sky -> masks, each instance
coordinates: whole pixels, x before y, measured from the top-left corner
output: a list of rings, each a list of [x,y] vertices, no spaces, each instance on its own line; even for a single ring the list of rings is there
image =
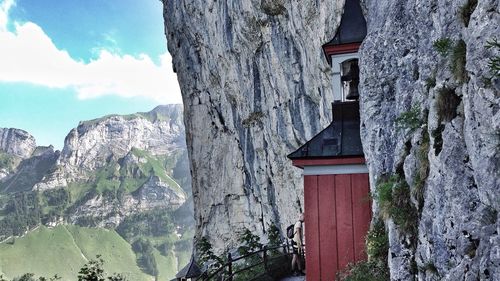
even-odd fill
[[[38,145],[52,145],[57,149],[62,149],[65,136],[81,121],[97,118],[111,114],[125,114],[148,111],[161,104],[178,103],[182,101],[176,75],[172,72],[171,57],[167,51],[164,32],[162,3],[158,0],[0,0],[0,127],[23,129],[35,137]]]

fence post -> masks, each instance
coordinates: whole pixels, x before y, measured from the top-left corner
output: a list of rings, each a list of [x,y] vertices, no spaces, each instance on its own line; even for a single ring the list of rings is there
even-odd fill
[[[287,238],[286,241],[286,254],[289,254],[289,242]]]
[[[268,267],[267,263],[268,259],[267,254],[267,246],[266,244],[263,248],[263,256],[264,268],[267,273],[268,271]]]
[[[232,272],[232,256],[230,252],[228,254],[228,275],[229,275],[227,280],[230,281],[234,280],[233,279]]]

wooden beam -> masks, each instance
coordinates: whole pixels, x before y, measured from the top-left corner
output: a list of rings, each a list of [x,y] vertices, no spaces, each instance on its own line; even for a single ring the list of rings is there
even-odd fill
[[[297,159],[292,161],[293,165],[297,167],[302,168],[305,166],[317,166],[336,165],[357,164],[363,164],[366,162],[364,157],[353,157],[351,158],[333,158],[311,159]]]
[[[348,43],[350,44],[332,45],[327,45],[323,46],[324,54],[328,57],[332,55],[343,54],[350,53],[354,53],[358,51],[360,47],[361,43]]]

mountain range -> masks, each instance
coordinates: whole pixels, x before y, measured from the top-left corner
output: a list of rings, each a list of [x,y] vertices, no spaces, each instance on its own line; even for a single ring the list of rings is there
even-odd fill
[[[182,105],[166,105],[157,107],[149,112],[126,115],[112,115],[88,121],[83,121],[67,135],[62,151],[50,147],[37,146],[34,137],[25,131],[13,128],[0,128],[0,242],[0,274],[12,278],[32,269],[36,275],[49,276],[55,274],[70,279],[76,277],[77,269],[86,261],[98,255],[108,255],[96,240],[108,241],[113,248],[120,249],[121,256],[133,256],[123,266],[108,268],[110,270],[135,272],[132,280],[168,280],[189,259],[193,229],[191,187],[183,121]],[[54,260],[55,264],[63,264],[71,260],[78,265],[37,267],[41,255],[54,256],[56,249],[48,248],[38,251],[39,246],[27,250],[31,254],[23,260],[25,266],[17,267],[20,247],[29,241],[44,244],[72,242],[68,248],[72,249]],[[81,252],[79,256],[68,254]],[[54,240],[53,236],[62,237]]]

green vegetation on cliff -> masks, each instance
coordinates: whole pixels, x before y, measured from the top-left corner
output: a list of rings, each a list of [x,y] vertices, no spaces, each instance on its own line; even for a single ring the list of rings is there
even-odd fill
[[[10,154],[8,154],[0,150],[0,168],[5,169],[10,172],[11,171],[18,165],[21,160],[21,159],[14,156]]]
[[[133,157],[137,157],[139,161],[126,161],[125,157],[116,161],[112,161],[100,168],[90,176],[90,180],[70,183],[68,190],[70,190],[72,200],[76,206],[80,205],[78,201],[83,198],[88,201],[86,194],[102,194],[109,199],[116,199],[121,202],[123,195],[132,193],[136,191],[152,177],[157,177],[163,182],[167,183],[172,190],[185,195],[185,191],[180,186],[167,172],[172,170],[182,152],[180,151],[169,156],[160,156],[152,155],[145,151],[133,148],[130,153]]]

